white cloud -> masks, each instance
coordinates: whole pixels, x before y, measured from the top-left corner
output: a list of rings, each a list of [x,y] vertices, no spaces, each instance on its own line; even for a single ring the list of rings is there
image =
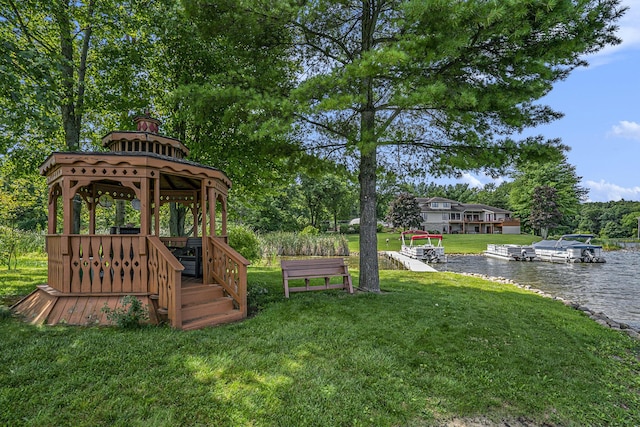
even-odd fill
[[[612,126],[611,130],[608,134],[609,136],[620,137],[630,139],[635,139],[640,140],[640,124],[635,122],[625,121],[621,121],[616,125]]]
[[[596,202],[618,201],[622,199],[629,200],[640,200],[640,186],[630,188],[626,188],[601,180],[598,182],[588,180],[590,181],[586,181],[586,187],[590,189],[589,196],[589,201]]]
[[[483,173],[476,176],[469,173],[463,173],[460,179],[463,183],[469,184],[472,188],[480,188],[484,187],[488,183],[492,182],[499,186],[504,180],[502,177],[495,179]]]
[[[478,188],[483,187],[484,184],[476,177],[468,173],[464,173],[460,179],[465,183],[469,184],[472,187]]]

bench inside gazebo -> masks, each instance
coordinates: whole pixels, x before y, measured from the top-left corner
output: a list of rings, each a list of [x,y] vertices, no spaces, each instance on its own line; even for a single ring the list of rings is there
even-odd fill
[[[48,281],[15,305],[13,310],[33,323],[83,325],[105,325],[110,323],[102,307],[117,309],[124,295],[134,295],[149,307],[150,323],[166,322],[178,329],[193,329],[244,319],[247,313],[246,286],[248,261],[227,244],[227,197],[231,182],[221,170],[186,160],[188,149],[178,140],[157,134],[160,121],[145,116],[136,118],[137,131],[112,131],[102,139],[109,152],[55,152],[41,165],[41,174],[46,175],[49,188],[47,249],[48,257]],[[177,203],[187,207],[193,215],[193,235],[189,237],[174,237],[161,235],[161,207],[170,203]],[[139,224],[114,227],[96,234],[96,211],[118,201],[125,201],[139,213]],[[73,220],[81,215],[73,209],[86,209],[88,220],[87,233],[82,234]]]

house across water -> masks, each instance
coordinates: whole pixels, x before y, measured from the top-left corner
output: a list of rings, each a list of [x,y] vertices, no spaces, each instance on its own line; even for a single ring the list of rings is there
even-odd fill
[[[422,220],[421,228],[429,231],[446,234],[520,234],[520,220],[511,216],[513,212],[503,209],[481,204],[469,204],[439,197],[417,198],[421,211]]]

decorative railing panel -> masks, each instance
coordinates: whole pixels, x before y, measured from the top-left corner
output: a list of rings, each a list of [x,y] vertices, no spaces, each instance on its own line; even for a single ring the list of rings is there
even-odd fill
[[[146,280],[146,255],[141,255],[140,236],[82,235],[67,236],[69,253],[68,254],[69,264],[70,274],[70,293],[95,293],[128,294],[148,292]],[[62,236],[63,242],[66,236]]]
[[[246,316],[247,312],[247,267],[250,262],[228,245],[221,239],[210,237],[207,240],[205,255],[205,261],[206,265],[205,272],[208,272],[209,282],[219,284],[224,288],[226,293],[233,298],[238,309]]]
[[[180,328],[182,325],[181,310],[181,273],[184,268],[157,236],[148,236],[148,286],[150,294],[158,294],[158,308],[167,309],[169,321],[174,328]]]

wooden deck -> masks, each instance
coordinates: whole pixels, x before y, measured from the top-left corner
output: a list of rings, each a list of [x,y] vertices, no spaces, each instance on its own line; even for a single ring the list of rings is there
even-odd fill
[[[61,292],[47,285],[39,285],[36,290],[14,305],[14,311],[28,322],[32,324],[96,326],[100,325],[104,326],[112,324],[103,310],[105,306],[112,310],[120,308],[123,295],[97,295],[82,293],[70,294]],[[182,307],[183,329],[195,329],[206,326],[240,320],[244,317],[243,313],[236,309],[233,304],[233,300],[225,295],[222,287],[218,285],[208,285],[203,283],[202,278],[183,276],[182,281]],[[152,296],[147,294],[137,295],[143,305],[149,308],[149,324],[161,323],[166,313],[156,308]]]

